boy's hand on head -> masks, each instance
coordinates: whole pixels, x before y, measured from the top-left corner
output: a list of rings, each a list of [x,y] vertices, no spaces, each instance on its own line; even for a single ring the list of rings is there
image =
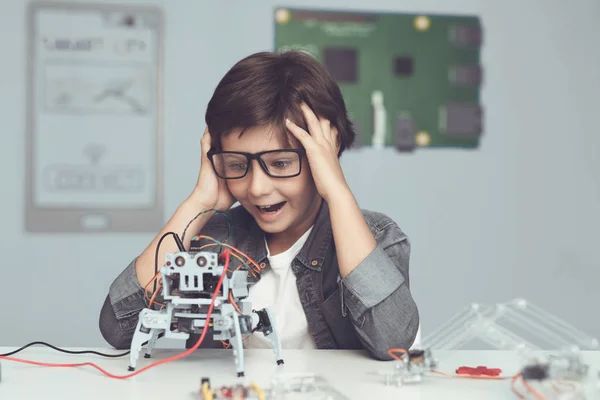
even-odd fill
[[[216,174],[209,159],[207,154],[211,146],[211,137],[207,127],[201,140],[201,168],[196,186],[191,197],[198,206],[204,210],[209,209],[215,209],[225,211],[229,209],[236,201],[228,189],[226,182],[219,178]]]
[[[317,189],[323,198],[327,201],[334,195],[349,189],[346,181],[339,161],[338,154],[339,147],[338,140],[338,133],[336,128],[331,126],[330,121],[323,119],[319,119],[309,107],[304,102],[301,105],[310,134],[289,120],[286,120],[287,127],[305,148],[308,160]]]

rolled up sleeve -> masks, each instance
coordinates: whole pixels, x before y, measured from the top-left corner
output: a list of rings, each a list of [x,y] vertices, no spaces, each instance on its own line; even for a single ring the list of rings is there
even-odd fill
[[[340,281],[342,301],[342,311],[350,314],[360,340],[373,357],[382,360],[393,359],[388,353],[389,348],[408,349],[414,342],[419,326],[419,313],[409,288],[409,274],[410,244],[408,239],[395,223],[390,223],[374,235],[378,245],[356,268]]]
[[[109,292],[105,300],[100,313],[99,324],[101,333],[105,340],[112,346],[118,349],[122,349],[129,348],[137,325],[139,312],[146,307],[144,295],[144,290],[140,285],[136,275],[135,266],[135,258],[121,273],[113,282],[110,287]]]

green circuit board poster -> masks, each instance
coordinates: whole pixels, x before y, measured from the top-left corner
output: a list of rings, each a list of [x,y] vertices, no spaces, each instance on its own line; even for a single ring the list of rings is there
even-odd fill
[[[478,16],[460,15],[437,15],[357,12],[288,8],[276,8],[274,14],[276,51],[297,50],[308,52],[325,65],[340,87],[357,134],[356,147],[369,146],[380,148],[394,146],[398,151],[411,152],[419,148],[455,148],[478,149],[484,129],[483,108],[480,102],[480,90],[483,80],[483,69],[480,62],[480,52],[482,45],[482,26]]]

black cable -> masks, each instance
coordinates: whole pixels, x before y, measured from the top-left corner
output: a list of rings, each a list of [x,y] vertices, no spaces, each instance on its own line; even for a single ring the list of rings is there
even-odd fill
[[[169,235],[173,235],[179,249],[179,251],[184,252],[185,250],[182,241],[179,237],[175,232],[166,232],[166,233],[162,235],[158,242],[156,247],[155,258],[155,264],[154,273],[155,278],[158,272],[158,262],[159,250],[161,243],[165,237]],[[157,279],[154,279],[153,286],[153,294],[156,290],[157,282]]]
[[[196,215],[193,219],[189,221],[185,229],[181,238],[174,232],[167,232],[162,235],[157,244],[156,248],[155,257],[155,261],[154,276],[158,275],[158,267],[159,263],[158,258],[159,254],[159,250],[161,243],[165,237],[169,235],[173,235],[175,241],[176,241],[178,248],[181,253],[186,251],[183,243],[185,236],[187,230],[193,221],[197,219],[202,214],[212,211],[225,217],[227,221],[228,226],[227,233],[227,237],[225,241],[229,238],[230,232],[230,220],[227,214],[221,211],[213,209],[202,211]],[[154,279],[153,286],[153,294],[157,288],[157,279]]]
[[[122,357],[130,354],[130,351],[114,354],[108,354],[95,351],[91,350],[83,350],[79,351],[65,350],[45,342],[39,341],[35,341],[23,346],[16,350],[4,354],[0,354],[0,356],[4,357],[8,357],[18,353],[32,346],[37,345],[43,345],[51,348],[57,351],[69,354],[93,354],[98,355],[103,357],[116,358]],[[158,336],[159,339],[163,337],[165,333],[160,333]],[[148,341],[142,343],[142,347],[143,346],[147,345]]]
[[[51,348],[57,351],[69,354],[93,354],[105,357],[116,358],[122,357],[131,353],[128,351],[123,353],[113,354],[107,354],[90,350],[74,351],[62,349],[45,342],[37,341],[23,346],[20,348],[11,352],[3,354],[0,354],[0,356],[7,357],[18,353],[34,345],[43,345]]]
[[[222,242],[226,242],[230,235],[231,223],[229,217],[226,213],[219,210],[213,209],[208,209],[197,214],[193,219],[189,221],[185,229],[184,230],[181,240],[183,241],[187,230],[193,221],[194,221],[200,216],[206,213],[212,211],[216,213],[214,214],[218,214],[224,216],[227,221],[228,226],[227,235],[226,239]]]

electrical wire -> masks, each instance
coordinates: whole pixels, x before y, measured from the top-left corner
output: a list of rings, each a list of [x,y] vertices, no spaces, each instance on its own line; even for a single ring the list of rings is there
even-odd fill
[[[46,346],[55,350],[61,352],[69,354],[92,354],[104,357],[115,358],[122,357],[128,355],[130,351],[114,354],[108,354],[90,350],[73,351],[60,348],[45,342],[41,341],[36,341],[25,345],[16,350],[12,351],[8,353],[0,354],[0,357],[6,357],[11,356],[20,352],[32,346],[37,345],[41,345]]]
[[[233,253],[232,251],[231,256],[235,257],[239,262],[240,260],[240,264],[235,270],[243,269],[249,272],[255,279],[257,276],[254,270],[250,268],[247,262],[245,261],[239,256],[234,252]],[[210,243],[203,245],[198,249],[201,250],[208,247],[215,246],[220,246],[224,243],[222,243],[212,238],[209,239],[212,240],[216,243]],[[229,269],[228,268],[228,272],[233,272],[233,270]],[[236,250],[236,249],[232,247],[232,249]]]
[[[206,323],[198,340],[194,346],[184,352],[168,358],[155,362],[129,374],[123,375],[118,375],[112,374],[93,363],[89,362],[65,364],[61,363],[50,363],[40,362],[4,356],[0,356],[0,359],[8,360],[32,365],[54,367],[74,367],[89,366],[96,369],[105,375],[112,378],[119,379],[126,379],[139,374],[149,369],[187,356],[195,351],[203,341],[210,324]],[[220,290],[226,274],[222,274],[217,284],[214,292],[207,312],[206,319],[208,321],[210,320],[216,299]],[[225,269],[227,269],[230,261],[230,252],[226,249],[223,253],[225,257]]]
[[[194,238],[197,238],[202,239],[202,238],[210,240],[218,244],[231,250],[244,257],[255,267],[255,272],[259,273],[266,267],[262,266],[259,266],[253,259],[243,252],[233,246],[223,242],[221,242],[209,236],[203,235],[199,235]]]
[[[541,400],[547,400],[546,396],[540,393],[532,387],[526,379],[521,375],[523,385],[529,393],[533,395],[536,399]]]
[[[227,241],[230,235],[231,222],[228,215],[225,213],[219,210],[213,209],[210,209],[199,212],[192,220],[191,219],[188,223],[185,228],[181,239],[183,243],[185,236],[187,230],[193,221],[194,221],[200,216],[208,212],[212,211],[216,214],[224,216],[227,222],[227,226],[228,228],[227,232],[227,236],[224,242]]]
[[[159,240],[156,247],[155,256],[155,269],[154,267],[155,276],[155,278],[158,273],[158,263],[159,249],[162,242],[168,235],[172,235],[178,245],[180,251],[185,251],[185,248],[183,248],[183,240],[180,240],[176,233],[174,232],[169,231],[169,232],[164,233]],[[156,292],[156,280],[154,280],[153,291],[154,292]]]
[[[20,352],[32,346],[39,345],[47,346],[48,347],[59,352],[75,355],[88,354],[92,354],[97,355],[102,357],[113,358],[119,358],[130,354],[129,350],[121,353],[111,354],[99,352],[92,350],[80,350],[76,351],[63,349],[43,341],[34,341],[23,346],[16,350],[6,353],[0,355],[0,357],[6,357],[11,356]],[[165,335],[162,333],[157,337],[161,338]],[[144,346],[149,342],[145,342],[141,345]]]
[[[461,374],[449,374],[439,371],[435,370],[431,370],[430,373],[441,376],[452,378],[480,379],[495,380],[506,380],[514,377],[500,376],[481,375]],[[410,355],[407,350],[402,348],[388,348],[388,353],[393,359],[403,362],[407,361],[402,357]],[[401,355],[396,354],[400,353]]]
[[[518,373],[514,375],[511,380],[511,389],[514,394],[519,398],[521,399],[525,399],[526,397],[521,393],[519,391],[516,386],[517,380],[522,377],[522,373]]]
[[[179,251],[186,251],[183,245],[185,237],[186,232],[192,222],[196,220],[199,216],[211,211],[213,211],[217,214],[224,216],[227,222],[227,235],[225,241],[229,239],[230,233],[231,222],[227,214],[221,211],[214,209],[210,209],[199,212],[193,219],[191,219],[185,227],[181,240],[175,232],[170,231],[163,234],[159,240],[156,247],[155,256],[155,266],[154,270],[155,274],[155,278],[153,280],[153,293],[157,291],[156,278],[158,273],[158,269],[159,261],[158,261],[160,245],[166,236],[171,235],[173,236],[179,248]]]
[[[513,377],[507,376],[498,376],[482,375],[460,374],[448,374],[440,371],[434,370],[431,371],[431,373],[434,374],[451,378],[463,378],[472,379],[495,380],[507,380],[512,378]]]
[[[235,270],[243,269],[242,268],[249,272],[255,279],[257,275],[264,267],[259,265],[247,255],[237,248],[206,235],[199,235],[191,239],[193,240],[197,238],[203,238],[209,240],[214,243],[209,243],[202,246],[199,248],[201,249],[212,246],[219,246],[228,248],[230,251],[230,255],[240,261],[240,265]],[[156,284],[160,274],[158,270],[158,255],[160,244],[160,240],[157,245],[155,261],[155,275],[146,285],[144,289],[144,294],[147,306],[149,309],[154,303],[160,306],[164,306],[164,304],[155,301],[158,292]],[[152,299],[148,296],[148,288],[152,283],[154,287]],[[248,264],[248,262],[255,266],[255,268],[251,268]],[[232,272],[228,267],[225,271]],[[242,257],[245,257],[248,261],[247,263]],[[171,232],[169,232],[162,236],[164,237]]]
[[[395,353],[400,353],[404,355],[408,355],[408,351],[402,348],[392,348],[388,349],[388,354],[393,358],[396,360],[404,362],[404,359],[402,358],[403,357],[398,355]]]

